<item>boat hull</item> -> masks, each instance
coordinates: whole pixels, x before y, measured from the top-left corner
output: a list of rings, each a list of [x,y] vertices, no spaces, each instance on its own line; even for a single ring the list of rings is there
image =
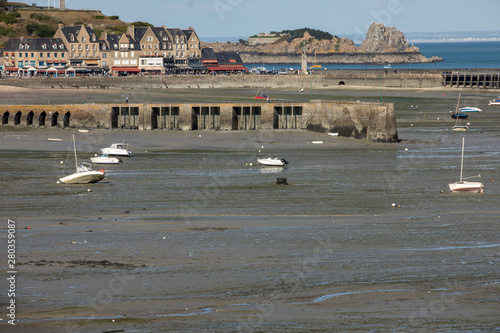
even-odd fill
[[[92,157],[94,158],[90,158],[93,164],[118,164],[124,162],[119,158],[113,158],[107,157],[109,158],[99,157]]]
[[[125,156],[129,157],[133,156],[132,152],[124,149],[107,148],[103,148],[100,150],[102,154],[106,154],[112,156]]]
[[[257,162],[262,165],[267,166],[287,166],[285,165],[289,163],[284,160],[285,159],[271,158],[264,158],[260,159],[257,159]]]
[[[67,176],[63,177],[59,179],[59,182],[65,184],[82,184],[95,183],[103,179],[104,177],[104,171],[86,171],[82,172],[76,172]]]
[[[483,191],[483,184],[480,182],[473,182],[462,181],[462,182],[449,183],[449,187],[452,192],[465,192],[482,193]]]

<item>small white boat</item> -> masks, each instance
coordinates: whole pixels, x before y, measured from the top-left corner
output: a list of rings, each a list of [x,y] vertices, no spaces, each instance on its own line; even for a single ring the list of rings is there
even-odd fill
[[[483,191],[483,183],[479,182],[470,182],[463,180],[463,166],[464,150],[464,146],[465,138],[463,138],[462,148],[461,163],[460,179],[458,182],[452,183],[449,184],[449,187],[452,192],[469,192],[482,193]],[[476,176],[480,178],[480,175]],[[467,177],[470,178],[472,177]]]
[[[339,133],[335,133],[329,132],[328,134],[329,136],[338,137]]]
[[[257,161],[260,164],[266,166],[285,166],[289,163],[285,159],[281,159],[268,157],[269,158],[258,158]]]
[[[491,100],[489,101],[489,105],[500,105],[500,96],[499,98],[495,100]]]
[[[314,144],[323,144],[324,142],[325,141],[321,141],[317,140],[319,141],[311,141],[313,145]]]
[[[48,138],[48,141],[51,142],[61,142],[64,140],[61,138]]]
[[[91,158],[92,163],[97,164],[116,164],[123,163],[123,160],[118,157],[111,157],[107,154],[104,154],[102,153],[98,155],[96,153],[95,157],[91,157],[90,160]]]
[[[120,143],[113,143],[115,144],[111,144],[111,146],[106,148],[103,148],[100,150],[102,154],[106,154],[112,156],[133,156],[133,153],[125,148],[126,144]]]
[[[460,112],[482,112],[482,110],[476,107],[464,107],[459,109]]]
[[[456,119],[455,124],[452,129],[454,131],[466,131],[470,128],[468,126],[464,125],[458,125],[458,121],[462,118],[458,116],[454,119]],[[459,109],[460,100],[461,96],[461,94],[459,94],[456,108],[455,113],[455,114],[459,115],[460,114],[459,110],[461,111],[463,109]],[[463,110],[462,112],[464,112]]]
[[[76,172],[66,176],[59,179],[58,183],[67,184],[81,184],[94,183],[99,181],[103,179],[105,175],[104,169],[97,171],[93,171],[89,163],[83,163],[80,165],[78,165],[75,140],[73,134],[73,141],[75,158]]]
[[[464,125],[462,126],[454,126],[452,129],[455,131],[466,131],[470,128],[469,127]]]
[[[90,131],[87,129],[79,129],[79,132],[83,133],[87,133]]]

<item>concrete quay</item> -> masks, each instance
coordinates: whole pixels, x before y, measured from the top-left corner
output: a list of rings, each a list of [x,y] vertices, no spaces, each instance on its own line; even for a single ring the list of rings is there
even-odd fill
[[[193,104],[187,103],[169,104],[90,104],[56,105],[0,105],[0,111],[2,126],[58,128],[100,128],[111,129],[166,130],[185,130],[189,131],[218,130],[236,131],[253,130],[307,129],[322,132],[335,132],[340,136],[384,142],[396,142],[398,138],[393,104],[387,103],[336,101],[314,101],[310,103],[210,103]]]

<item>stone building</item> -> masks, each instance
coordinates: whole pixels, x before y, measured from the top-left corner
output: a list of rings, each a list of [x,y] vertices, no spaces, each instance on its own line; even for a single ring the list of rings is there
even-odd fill
[[[3,51],[2,57],[4,65],[4,71],[9,74],[15,72],[21,75],[37,76],[38,75],[49,75],[53,76],[70,74],[71,70],[67,71],[68,59],[68,51],[66,46],[60,38],[12,38],[7,43]]]

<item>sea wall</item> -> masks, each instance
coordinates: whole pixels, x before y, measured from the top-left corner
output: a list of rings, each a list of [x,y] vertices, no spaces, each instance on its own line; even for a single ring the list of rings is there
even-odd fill
[[[394,104],[384,103],[337,101],[315,101],[311,103],[230,103],[192,104],[188,103],[174,104],[89,104],[67,105],[0,105],[0,114],[2,118],[2,126],[38,127],[128,129],[149,130],[229,130],[233,131],[244,130],[302,130],[307,129],[322,132],[334,132],[341,136],[368,140],[372,141],[393,142],[398,140],[394,108]]]
[[[0,85],[14,86],[30,88],[57,89],[129,89],[133,87],[137,89],[192,89],[215,88],[257,88],[295,90],[305,87],[310,87],[312,83],[314,89],[330,89],[342,86],[380,87],[415,88],[424,88],[443,87],[442,74],[420,73],[398,73],[393,70],[341,71],[333,71],[315,70],[312,75],[198,75],[177,75],[142,77],[138,76],[118,77],[63,77],[59,78],[47,77],[24,78],[20,79],[10,78],[0,80]]]

